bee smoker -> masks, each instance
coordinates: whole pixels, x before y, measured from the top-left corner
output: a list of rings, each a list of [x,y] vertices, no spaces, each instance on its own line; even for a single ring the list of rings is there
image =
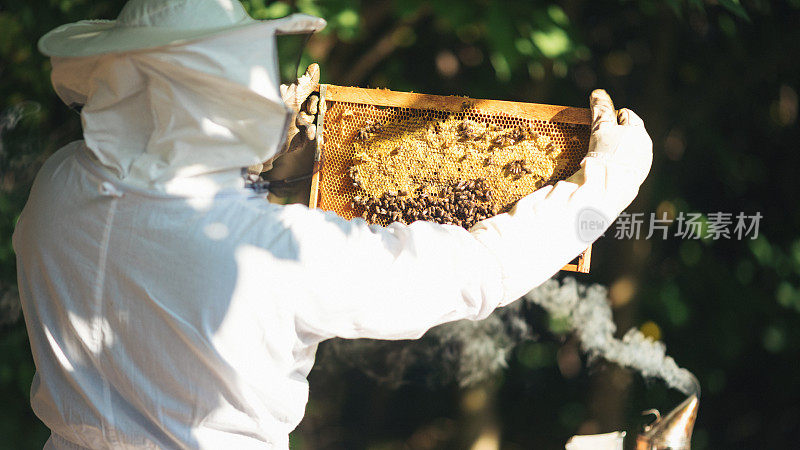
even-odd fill
[[[699,402],[698,394],[693,394],[665,416],[661,417],[657,410],[646,411],[645,413],[651,413],[656,415],[656,420],[645,428],[637,437],[635,450],[690,450],[692,433],[696,418]]]
[[[679,405],[663,417],[655,409],[646,411],[642,414],[652,414],[656,416],[655,421],[645,427],[642,433],[637,436],[635,450],[690,450],[692,434],[698,411],[700,390],[699,383],[693,375],[690,379],[692,385],[691,394]],[[597,450],[601,449],[616,450],[622,450],[625,432],[614,432],[597,435],[573,436],[566,445],[566,450]]]

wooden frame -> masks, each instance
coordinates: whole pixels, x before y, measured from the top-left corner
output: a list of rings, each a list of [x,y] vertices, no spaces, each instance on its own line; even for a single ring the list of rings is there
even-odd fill
[[[342,101],[380,106],[401,107],[457,112],[467,109],[477,109],[490,114],[499,114],[511,116],[522,116],[526,118],[557,122],[589,125],[591,121],[591,115],[589,109],[570,107],[518,102],[480,99],[473,99],[466,97],[399,92],[382,89],[371,89],[330,85],[324,85],[325,99],[332,101]]]
[[[499,114],[548,121],[586,125],[591,124],[591,115],[589,109],[572,107],[494,100],[472,99],[467,97],[435,95],[392,91],[384,89],[371,89],[321,84],[319,106],[316,123],[317,127],[317,148],[314,161],[314,174],[311,181],[310,208],[317,208],[319,202],[320,170],[323,159],[325,115],[327,110],[326,101],[339,101],[389,107],[404,107],[416,109],[432,109],[443,111],[459,112],[468,109],[477,109],[489,114]],[[590,271],[592,245],[587,248],[577,259],[577,264],[566,264],[561,270],[585,273]]]

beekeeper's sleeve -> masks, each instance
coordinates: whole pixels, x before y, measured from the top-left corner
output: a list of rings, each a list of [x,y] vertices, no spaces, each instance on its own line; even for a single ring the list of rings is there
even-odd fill
[[[622,109],[619,120],[607,95],[602,91],[592,94],[593,130],[589,152],[579,171],[568,180],[543,188],[519,201],[512,211],[480,222],[468,232],[457,226],[418,222],[409,225],[395,224],[385,227],[368,225],[360,218],[347,222],[330,213],[320,213],[309,219],[299,219],[289,227],[303,234],[300,258],[315,278],[308,280],[308,294],[297,300],[296,309],[298,323],[305,329],[321,337],[414,339],[435,325],[458,319],[479,319],[485,317],[495,308],[512,302],[549,278],[588,246],[634,198],[650,167],[653,147],[640,119],[631,112]],[[589,236],[578,231],[579,221],[591,209],[590,219],[603,221],[603,226]]]

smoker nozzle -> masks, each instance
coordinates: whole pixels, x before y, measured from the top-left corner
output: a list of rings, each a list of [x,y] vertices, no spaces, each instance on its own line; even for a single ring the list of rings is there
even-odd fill
[[[644,432],[637,436],[636,450],[690,450],[692,432],[696,419],[699,403],[698,394],[693,394],[664,417],[660,417],[657,411],[653,410],[657,417],[653,423],[645,427]]]

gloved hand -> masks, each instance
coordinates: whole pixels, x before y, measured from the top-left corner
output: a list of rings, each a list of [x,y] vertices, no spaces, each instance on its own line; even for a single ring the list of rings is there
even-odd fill
[[[592,116],[592,129],[588,152],[580,170],[567,180],[581,185],[586,181],[603,185],[596,187],[605,191],[608,202],[602,209],[608,219],[613,220],[635,197],[641,184],[648,174],[652,163],[652,142],[640,117],[631,110],[624,108],[615,113],[613,102],[605,90],[597,89],[591,93],[589,102]]]
[[[314,116],[317,112],[319,97],[311,94],[319,89],[320,70],[318,64],[312,63],[307,69],[304,75],[298,78],[296,82],[289,85],[281,84],[280,89],[282,98],[287,107],[291,109],[292,113],[286,139],[281,150],[275,156],[261,164],[254,165],[248,168],[249,173],[258,174],[273,169],[273,163],[279,158],[286,158],[286,154],[296,153],[314,145],[316,137],[316,127],[314,123]],[[280,174],[271,174],[270,180],[289,178],[293,175],[302,175],[302,173],[292,174],[285,170]],[[308,168],[303,168],[301,172],[309,170]]]
[[[316,135],[316,129],[313,116],[316,112],[319,98],[315,95],[312,99],[309,95],[319,89],[320,70],[318,64],[312,63],[307,69],[304,75],[291,85],[280,85],[282,100],[292,111],[292,117],[287,135],[284,151],[290,153],[304,147],[310,142],[314,142]],[[306,106],[302,110],[301,106]]]
[[[580,253],[609,227],[615,218],[632,202],[649,171],[652,160],[652,143],[640,118],[630,110],[624,109],[615,114],[612,101],[604,90],[595,90],[590,97],[590,107],[592,114],[592,131],[588,153],[577,172],[567,180],[542,188],[520,200],[511,211],[479,222],[469,231],[496,257],[501,269],[505,294],[501,305],[507,304],[523,295],[549,278]],[[581,232],[581,224],[588,219],[603,226],[592,227],[588,233]]]

